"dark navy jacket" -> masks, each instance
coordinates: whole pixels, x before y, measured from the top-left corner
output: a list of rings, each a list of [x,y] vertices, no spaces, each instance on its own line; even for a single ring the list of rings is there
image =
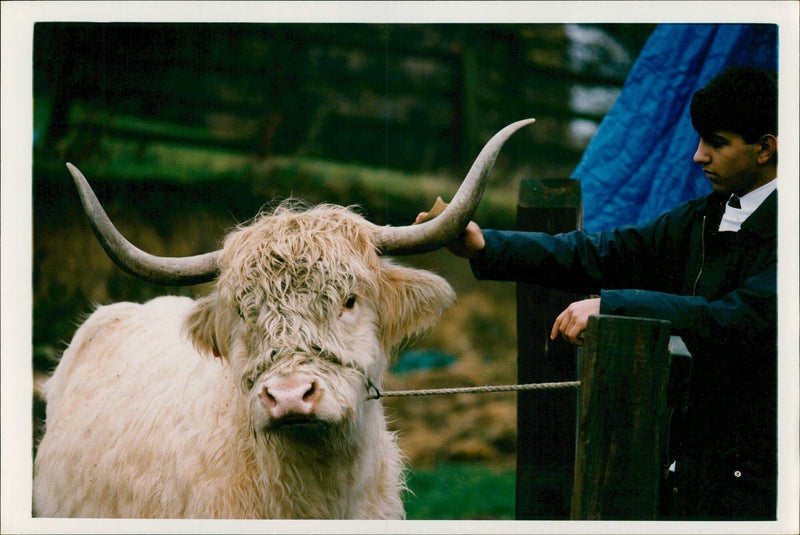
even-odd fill
[[[697,499],[704,503],[714,499],[712,488],[735,497],[738,487],[746,486],[741,501],[721,496],[722,503],[696,507],[699,515],[705,509],[709,517],[725,516],[722,511],[752,502],[751,487],[765,498],[741,513],[746,517],[774,517],[777,401],[777,192],[773,192],[736,232],[717,232],[726,199],[714,193],[682,204],[651,222],[590,235],[579,231],[552,236],[541,233],[485,230],[486,248],[471,260],[472,270],[478,279],[518,281],[580,293],[601,295],[601,313],[670,320],[673,334],[681,336],[692,354],[693,367],[688,405],[673,418],[672,457],[688,459],[676,471],[699,463],[706,487]]]

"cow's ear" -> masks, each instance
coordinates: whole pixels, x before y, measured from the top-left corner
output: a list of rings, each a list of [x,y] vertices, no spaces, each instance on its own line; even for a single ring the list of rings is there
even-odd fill
[[[427,271],[395,265],[384,259],[384,275],[381,287],[381,306],[379,311],[385,344],[393,349],[406,338],[422,332],[431,327],[437,322],[443,311],[455,303],[455,293],[449,283],[440,276]]]
[[[204,354],[211,354],[216,357],[227,358],[228,352],[226,332],[230,329],[224,329],[224,313],[220,311],[216,293],[196,300],[193,309],[184,321],[183,329],[186,335],[198,351]]]

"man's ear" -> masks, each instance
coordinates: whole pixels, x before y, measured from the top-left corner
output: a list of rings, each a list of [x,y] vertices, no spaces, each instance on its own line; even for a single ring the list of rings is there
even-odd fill
[[[437,322],[443,311],[455,303],[455,293],[449,283],[441,277],[427,271],[396,265],[384,258],[379,314],[380,312],[384,344],[388,350],[397,346],[406,338],[422,332],[431,327]]]
[[[228,346],[226,334],[230,329],[224,329],[224,313],[220,311],[215,293],[195,301],[194,308],[184,321],[183,330],[185,334],[199,352],[206,354],[212,354],[216,357],[227,358],[228,352]]]
[[[762,136],[759,142],[758,163],[762,165],[769,163],[770,161],[774,159],[773,164],[777,164],[777,137],[768,133],[767,135]]]

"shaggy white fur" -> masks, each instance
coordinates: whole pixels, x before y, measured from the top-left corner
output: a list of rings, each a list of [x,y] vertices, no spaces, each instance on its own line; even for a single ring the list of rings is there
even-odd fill
[[[144,304],[122,303],[101,307],[80,327],[51,379],[46,383],[47,429],[35,460],[34,514],[53,517],[188,518],[404,518],[401,494],[404,487],[402,456],[387,426],[380,401],[366,400],[368,380],[380,387],[391,354],[403,339],[431,326],[456,297],[446,280],[431,273],[397,265],[375,253],[374,226],[348,209],[326,204],[307,210],[285,205],[230,233],[224,244],[216,290],[200,300],[164,296]]]

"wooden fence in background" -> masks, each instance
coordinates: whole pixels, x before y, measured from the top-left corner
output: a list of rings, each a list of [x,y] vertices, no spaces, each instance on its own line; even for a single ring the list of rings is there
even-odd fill
[[[582,61],[575,61],[570,52],[570,40],[562,24],[318,24],[60,23],[37,23],[34,35],[34,95],[39,149],[51,151],[60,144],[61,160],[71,152],[90,150],[99,136],[153,143],[200,145],[259,156],[297,154],[342,161],[353,161],[415,172],[459,171],[472,160],[487,138],[507,123],[535,115],[537,127],[519,134],[528,141],[504,149],[504,156],[546,166],[550,176],[568,176],[579,160],[587,140],[576,143],[570,129],[576,119],[598,124],[608,109],[576,107],[572,101],[574,92],[619,92],[632,62],[654,25],[632,24],[596,26],[628,50],[628,61],[612,61],[600,51],[594,61],[585,60],[592,46],[582,47]]]

